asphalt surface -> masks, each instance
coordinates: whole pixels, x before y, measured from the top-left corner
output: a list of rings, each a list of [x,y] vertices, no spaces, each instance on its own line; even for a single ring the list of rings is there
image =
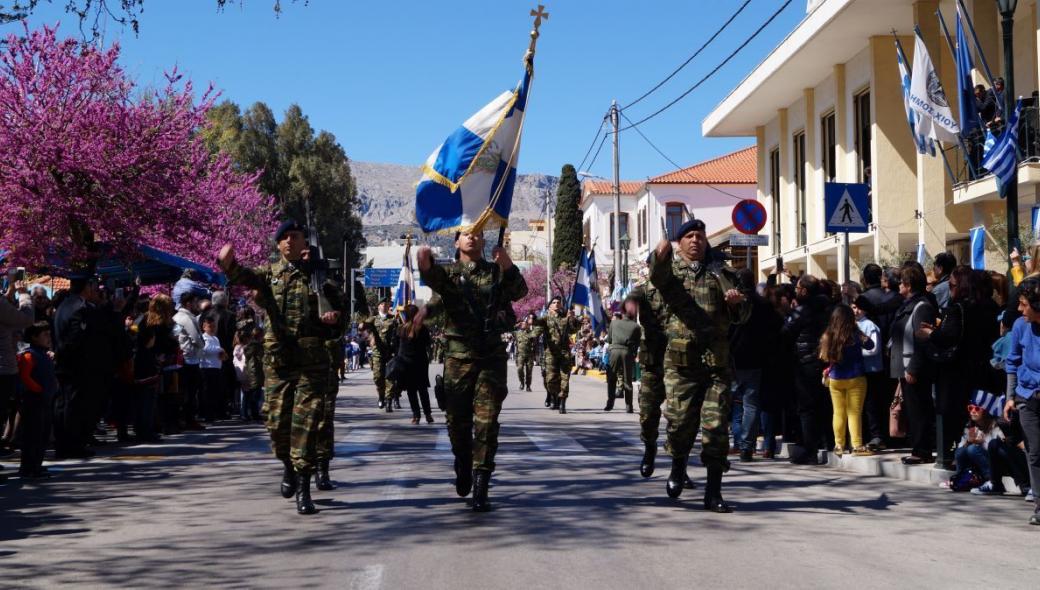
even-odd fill
[[[315,587],[374,589],[686,588],[691,587],[764,588],[1036,588],[1040,577],[1040,528],[1026,525],[1031,508],[1018,497],[981,498],[917,484],[771,461],[735,465],[725,480],[724,494],[737,511],[721,516],[701,510],[701,490],[687,490],[678,501],[666,498],[664,485],[669,459],[661,453],[654,477],[646,481],[637,474],[641,451],[637,415],[602,411],[606,385],[589,377],[573,377],[568,416],[545,410],[540,383],[532,394],[516,392],[515,371],[510,367],[511,392],[502,415],[501,444],[491,494],[494,512],[476,515],[453,491],[451,453],[441,412],[435,412],[436,424],[412,426],[408,410],[388,414],[378,410],[368,370],[352,374],[340,391],[333,476],[339,488],[314,494],[321,513],[303,518],[278,493],[281,465],[270,455],[262,426],[225,421],[202,433],[171,436],[158,445],[106,445],[96,460],[53,463],[54,479],[25,483],[13,476],[14,462],[6,460],[7,483],[0,484],[0,587],[73,587],[194,588]],[[693,479],[703,481],[703,468],[691,467]]]

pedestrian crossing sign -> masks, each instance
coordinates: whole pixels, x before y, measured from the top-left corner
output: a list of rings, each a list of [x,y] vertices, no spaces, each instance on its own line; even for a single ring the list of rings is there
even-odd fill
[[[860,233],[867,232],[870,221],[870,212],[869,185],[860,183],[825,183],[825,199],[826,231],[836,233]]]

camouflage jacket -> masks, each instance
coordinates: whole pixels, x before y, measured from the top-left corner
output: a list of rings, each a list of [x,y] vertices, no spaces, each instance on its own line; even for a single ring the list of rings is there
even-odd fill
[[[474,262],[458,262],[447,265],[433,265],[425,272],[421,272],[421,279],[440,297],[428,305],[430,317],[440,312],[444,314],[445,355],[452,358],[467,359],[506,356],[506,347],[501,335],[510,331],[517,324],[511,303],[527,295],[527,285],[516,265],[501,273],[497,264],[482,259]]]
[[[328,356],[324,351],[324,342],[342,333],[345,318],[341,312],[339,323],[335,326],[322,323],[318,313],[318,296],[311,290],[309,273],[306,269],[281,258],[274,263],[253,270],[235,263],[227,275],[230,283],[244,286],[257,291],[256,302],[267,312],[271,329],[265,330],[264,345],[265,352],[276,357],[284,364],[307,364],[328,363]],[[342,311],[342,299],[334,285],[326,284],[323,291],[336,310]]]
[[[639,322],[642,328],[639,352],[639,363],[644,366],[660,365],[663,361],[664,352],[668,342],[664,327],[668,322],[670,314],[659,290],[650,281],[638,286],[632,291],[631,296],[638,298],[639,306]]]
[[[557,357],[570,355],[570,338],[581,326],[581,320],[577,318],[551,314],[535,319],[535,325],[543,328],[545,337],[545,353]]]
[[[245,365],[242,374],[241,386],[243,390],[248,391],[262,388],[264,384],[264,378],[262,362],[263,360],[263,345],[257,341],[252,341],[244,347],[244,353]]]
[[[677,256],[668,255],[659,260],[654,252],[651,256],[651,282],[659,290],[670,314],[663,326],[667,341],[665,360],[674,366],[693,366],[698,365],[715,368],[727,368],[729,361],[729,329],[732,324],[744,324],[750,316],[751,304],[747,300],[731,306],[725,302],[725,293],[737,285],[735,270],[721,263],[692,264]]]
[[[370,344],[373,354],[388,356],[396,353],[396,337],[400,323],[395,315],[388,315],[384,317],[377,314],[364,319],[360,322],[363,327],[367,329],[370,335]]]
[[[516,353],[518,357],[529,357],[533,355],[535,351],[537,338],[540,334],[536,328],[526,329],[520,328],[514,332],[514,338],[516,345]]]

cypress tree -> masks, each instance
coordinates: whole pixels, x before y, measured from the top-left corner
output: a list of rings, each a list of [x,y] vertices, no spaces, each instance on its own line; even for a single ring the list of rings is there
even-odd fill
[[[580,209],[581,189],[574,166],[570,164],[563,165],[557,192],[557,200],[554,218],[552,268],[557,271],[561,266],[572,269],[577,265],[580,256],[582,245],[582,213]]]

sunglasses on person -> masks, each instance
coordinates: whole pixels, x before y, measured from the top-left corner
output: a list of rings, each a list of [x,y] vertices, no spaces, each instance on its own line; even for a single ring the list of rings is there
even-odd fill
[[[980,413],[984,411],[984,410],[985,409],[980,406],[973,404],[968,404],[967,409],[970,412],[978,412]]]

